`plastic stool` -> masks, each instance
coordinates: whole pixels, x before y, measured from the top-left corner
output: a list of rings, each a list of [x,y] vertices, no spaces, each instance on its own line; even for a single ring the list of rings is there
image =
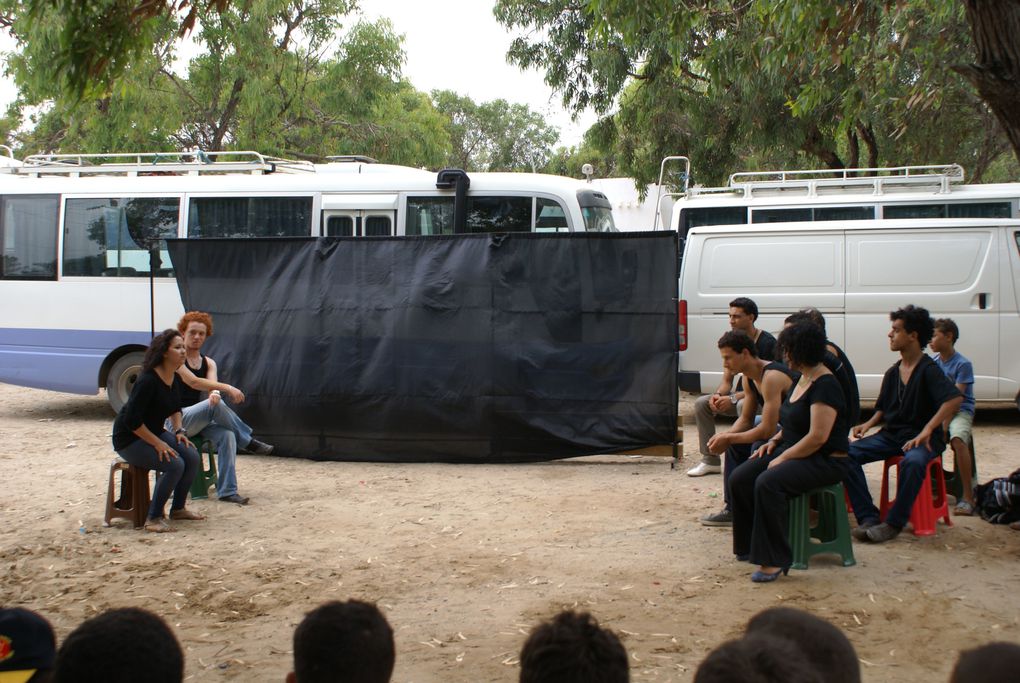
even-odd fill
[[[943,472],[941,456],[937,456],[928,462],[925,472],[925,479],[912,507],[909,521],[916,536],[926,536],[935,535],[938,518],[942,518],[947,526],[952,526],[947,499],[946,485]],[[887,512],[895,502],[895,498],[889,500],[889,471],[894,465],[897,469],[897,482],[899,477],[899,468],[904,456],[895,456],[885,460],[881,491],[880,514],[882,521],[886,518]]]
[[[200,457],[199,469],[190,488],[191,499],[208,499],[208,491],[210,486],[215,486],[217,481],[217,474],[214,443],[197,436],[191,439]]]
[[[131,520],[135,528],[140,528],[144,526],[151,501],[149,487],[149,471],[131,465],[119,457],[111,462],[104,524],[105,528],[111,526],[111,518],[123,518]],[[115,502],[114,498],[117,472],[121,473],[120,496]]]
[[[806,571],[810,557],[824,553],[835,553],[841,556],[843,566],[852,566],[857,563],[854,559],[843,484],[839,483],[818,488],[790,500],[789,519],[789,536],[792,553],[792,568]],[[814,498],[819,514],[818,521],[813,528],[810,524],[810,502]]]

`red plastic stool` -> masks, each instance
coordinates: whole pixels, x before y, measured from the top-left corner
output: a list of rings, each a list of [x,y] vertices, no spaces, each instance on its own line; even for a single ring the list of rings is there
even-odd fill
[[[952,526],[947,498],[941,455],[928,462],[924,481],[912,507],[909,521],[916,536],[926,536],[935,535],[937,522],[941,516],[947,526]],[[904,456],[895,456],[885,460],[881,488],[880,517],[884,520],[890,507],[895,503],[895,499],[889,500],[889,469],[895,466],[897,470],[897,483],[899,478],[899,468]]]

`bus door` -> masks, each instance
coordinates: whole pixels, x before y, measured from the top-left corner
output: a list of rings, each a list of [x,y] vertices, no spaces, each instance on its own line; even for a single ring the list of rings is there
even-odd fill
[[[324,194],[322,198],[322,234],[328,236],[360,237],[367,236],[386,236],[395,234],[396,214],[398,195],[394,194],[360,195],[328,195]]]

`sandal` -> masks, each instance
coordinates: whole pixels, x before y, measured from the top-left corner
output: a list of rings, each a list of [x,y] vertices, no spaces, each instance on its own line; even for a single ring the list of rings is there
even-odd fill
[[[975,512],[975,509],[973,504],[964,499],[960,499],[957,503],[954,509],[954,514],[960,516],[973,516]]]
[[[157,519],[148,519],[143,527],[146,531],[156,533],[163,533],[174,532],[177,530],[169,524],[166,519],[162,518]]]
[[[178,510],[170,510],[170,518],[176,520],[189,520],[198,521],[207,519],[204,515],[189,510],[185,508],[182,508]]]

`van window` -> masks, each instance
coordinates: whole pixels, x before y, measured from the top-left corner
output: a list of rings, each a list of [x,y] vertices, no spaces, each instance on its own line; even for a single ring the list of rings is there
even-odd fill
[[[874,218],[874,208],[861,206],[846,206],[842,207],[788,208],[764,209],[752,209],[752,223],[758,223],[823,221],[846,220],[869,220]]]
[[[740,224],[748,224],[748,209],[745,205],[738,207],[721,207],[685,208],[681,210],[680,225],[680,236],[684,239],[691,228],[706,226]]]
[[[174,197],[158,198],[103,198],[67,199],[65,206],[63,260],[63,276],[148,276],[150,269],[149,245],[153,240],[159,245],[160,265],[159,276],[172,276],[171,264],[163,238],[177,237],[180,200]]]
[[[537,198],[536,211],[537,215],[535,228],[536,232],[551,232],[564,231],[569,229],[564,208],[556,200],[541,198]]]
[[[875,218],[875,212],[874,207],[866,206],[845,206],[841,207],[818,207],[814,209],[814,221],[851,220],[871,220]]]
[[[888,205],[884,207],[883,217],[887,219],[910,218],[1011,218],[1011,204],[1007,202],[985,202],[957,203],[934,203],[903,205]]]
[[[3,198],[0,214],[0,279],[56,279],[58,200],[57,196],[17,196]]]

